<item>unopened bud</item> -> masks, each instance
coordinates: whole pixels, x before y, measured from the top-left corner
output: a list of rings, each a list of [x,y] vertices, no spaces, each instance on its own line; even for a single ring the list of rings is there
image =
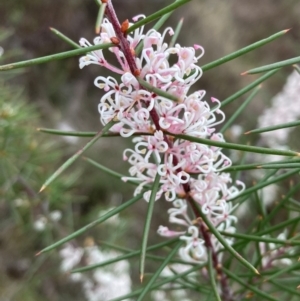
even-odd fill
[[[128,30],[129,26],[129,22],[127,18],[121,25],[121,31],[124,33]]]
[[[117,37],[113,37],[110,39],[113,44],[117,45],[121,42],[120,41]]]

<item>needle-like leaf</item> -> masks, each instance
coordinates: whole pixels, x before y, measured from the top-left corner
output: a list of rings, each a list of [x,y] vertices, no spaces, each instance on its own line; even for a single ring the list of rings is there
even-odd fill
[[[213,292],[215,297],[217,301],[222,301],[219,294],[217,285],[215,279],[215,275],[213,267],[212,256],[211,250],[208,255],[208,266],[209,276]]]
[[[255,88],[250,95],[239,107],[226,122],[220,130],[221,133],[224,133],[233,123],[236,119],[243,111],[253,99],[261,88],[261,86],[259,86]]]
[[[278,70],[277,68],[277,70],[273,70],[265,74],[242,89],[238,91],[221,102],[221,108],[228,104],[237,99],[241,96],[248,92],[259,85],[267,79],[274,75]]]
[[[242,281],[242,280],[233,273],[228,270],[224,268],[223,267],[224,272],[232,279],[241,285],[248,289],[252,291],[263,299],[259,299],[262,300],[279,301],[279,300],[274,298],[269,294],[259,289],[255,286],[254,286]]]
[[[142,250],[132,250],[132,251],[126,254],[118,256],[112,259],[102,262],[76,269],[72,270],[71,273],[78,273],[85,272],[91,270],[108,265],[116,262],[134,257],[140,254]],[[147,248],[147,251],[151,251],[156,250],[174,243],[174,242],[178,241],[178,238],[176,238],[166,242],[160,243]],[[159,259],[163,258],[164,261],[166,259],[162,257],[161,257]]]
[[[50,176],[42,186],[40,190],[40,192],[47,188],[57,177],[73,163],[87,150],[104,134],[115,124],[115,121],[111,120],[101,131],[99,131],[95,137],[91,140],[82,148],[78,151],[71,157],[58,169]]]
[[[95,29],[95,33],[98,34],[100,33],[101,27],[101,26],[103,19],[105,11],[105,9],[107,5],[106,3],[101,3],[98,13],[96,21]]]
[[[169,44],[169,48],[173,47],[175,44],[181,30],[183,23],[183,17],[178,23],[175,29],[174,34],[171,39],[170,43]]]
[[[252,271],[257,275],[259,275],[259,273],[255,267],[238,253],[235,250],[232,246],[228,244],[226,240],[224,239],[220,233],[211,222],[208,217],[204,214],[200,208],[199,209],[198,211],[200,216],[210,231],[218,240],[229,253],[233,256],[243,265],[247,268]],[[195,205],[197,206],[196,202]]]
[[[64,238],[49,246],[43,249],[35,255],[39,255],[41,254],[52,250],[79,236],[90,229],[105,221],[106,220],[122,211],[128,207],[132,205],[142,198],[143,194],[144,193],[141,193],[123,204],[111,210],[96,220],[76,231],[70,235],[65,237]]]
[[[271,126],[261,128],[252,130],[249,131],[244,133],[245,135],[249,134],[260,133],[266,132],[273,131],[280,129],[292,127],[298,126],[300,125],[300,121],[298,120],[296,121],[290,122],[283,124],[282,124]]]
[[[50,30],[61,39],[73,47],[77,49],[81,49],[82,48],[79,44],[75,42],[71,39],[56,29],[51,27],[50,26]]]
[[[126,175],[123,175],[113,170],[108,168],[93,160],[89,158],[84,158],[86,157],[82,158],[94,166],[105,172],[110,175],[119,179],[123,179],[121,178],[126,177]],[[134,185],[138,185],[140,182],[141,181],[127,180],[126,183],[129,183]],[[144,185],[145,188],[148,187],[150,188],[149,185]]]
[[[245,145],[232,143],[222,142],[209,139],[200,138],[187,135],[179,134],[175,134],[168,132],[166,132],[167,134],[175,137],[178,139],[182,139],[187,140],[193,142],[214,146],[222,148],[239,150],[249,152],[278,155],[285,156],[300,156],[300,153],[292,151],[286,150],[279,150],[268,148],[252,146]]]
[[[159,276],[163,270],[170,262],[170,261],[173,257],[176,254],[183,243],[181,240],[173,249],[166,258],[165,260],[161,265],[156,271],[147,284],[143,289],[138,298],[137,301],[141,301],[147,293],[151,289],[154,284],[156,280]]]
[[[282,36],[290,30],[288,28],[287,30],[283,30],[275,34],[274,34],[267,38],[254,43],[247,46],[241,49],[221,58],[205,65],[201,67],[203,71],[206,71],[220,65],[225,63],[238,57],[249,52],[258,48]]]
[[[146,253],[149,234],[150,228],[153,212],[154,206],[156,199],[157,192],[159,188],[160,175],[157,172],[154,182],[151,193],[150,198],[148,205],[148,207],[146,219],[144,227],[142,243],[140,261],[140,278],[141,282],[143,281],[145,264]]]
[[[172,100],[176,102],[178,102],[178,98],[175,96],[160,89],[155,87],[144,80],[140,77],[137,77],[138,82],[145,88],[150,91],[153,92],[158,95],[168,99]]]
[[[164,8],[137,22],[133,25],[127,30],[127,34],[131,33],[132,32],[136,29],[156,19],[157,19],[183,5],[192,0],[178,0],[180,1],[176,1],[170,5],[165,7]]]
[[[82,55],[89,52],[98,50],[102,49],[106,49],[115,45],[112,43],[106,43],[108,44],[93,45],[95,46],[86,47],[69,51],[63,52],[56,54],[46,56],[34,59],[32,59],[15,63],[12,63],[0,66],[0,71],[4,71],[19,68],[27,67],[39,64],[41,64],[56,60],[59,60],[75,56]]]
[[[300,56],[294,58],[278,62],[260,67],[251,69],[242,73],[242,75],[249,74],[255,74],[264,72],[280,68],[288,66],[295,64],[300,63]]]

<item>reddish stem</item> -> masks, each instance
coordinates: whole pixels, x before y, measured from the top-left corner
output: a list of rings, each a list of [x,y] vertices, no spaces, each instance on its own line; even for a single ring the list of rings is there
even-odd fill
[[[131,52],[128,41],[125,36],[121,29],[121,26],[117,17],[115,11],[111,2],[111,0],[108,0],[106,8],[105,13],[108,19],[111,23],[113,27],[116,34],[120,41],[120,47],[128,63],[131,73],[136,76],[139,75],[139,71],[135,62],[135,60]]]

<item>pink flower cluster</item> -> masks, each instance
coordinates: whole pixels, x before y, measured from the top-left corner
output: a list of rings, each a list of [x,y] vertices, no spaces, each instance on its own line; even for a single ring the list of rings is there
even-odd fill
[[[132,73],[124,53],[118,45],[109,49],[115,56],[119,67],[107,62],[103,54],[103,50],[93,51],[80,59],[80,68],[90,64],[97,64],[107,68],[120,76],[119,82],[111,76],[107,77],[100,76],[95,79],[95,85],[105,91],[100,101],[99,111],[102,124],[106,124],[114,119],[119,121],[110,129],[124,137],[141,134],[141,136],[133,138],[134,149],[125,149],[123,157],[131,166],[129,170],[130,175],[122,180],[135,180],[138,184],[135,195],[143,191],[145,200],[149,200],[151,192],[149,185],[153,183],[157,173],[160,175],[160,185],[156,199],[164,195],[167,201],[171,201],[174,207],[169,210],[169,221],[182,227],[181,231],[172,231],[165,227],[160,226],[158,233],[164,236],[179,236],[186,241],[186,246],[180,250],[181,257],[189,261],[198,261],[206,260],[206,251],[203,245],[203,240],[199,235],[199,230],[195,225],[195,216],[191,217],[185,197],[191,197],[199,204],[203,212],[208,215],[215,226],[227,231],[233,231],[233,225],[236,221],[236,217],[231,214],[233,208],[228,200],[238,194],[245,187],[239,181],[240,189],[232,185],[230,175],[221,171],[232,164],[230,159],[223,154],[220,148],[191,142],[181,139],[175,139],[167,133],[176,134],[182,134],[220,141],[224,141],[222,134],[215,132],[215,126],[221,123],[225,118],[224,114],[220,109],[220,103],[216,98],[211,98],[213,109],[205,99],[205,91],[201,90],[188,94],[190,87],[202,76],[202,70],[196,64],[205,51],[198,44],[193,47],[181,47],[178,43],[173,47],[169,47],[165,40],[168,35],[173,35],[173,29],[167,28],[162,34],[153,29],[144,34],[143,27],[134,31],[132,35],[127,35],[127,40],[139,72],[139,77],[156,88],[177,98],[177,102],[152,92],[143,87]],[[94,44],[101,44],[108,43],[117,36],[112,25],[108,20],[104,18],[100,35],[94,39]],[[136,46],[141,43],[143,47],[139,56],[136,55]],[[92,46],[87,40],[81,39],[80,46]],[[133,19],[136,21],[144,16],[139,16]],[[219,243],[215,241],[216,248]]]

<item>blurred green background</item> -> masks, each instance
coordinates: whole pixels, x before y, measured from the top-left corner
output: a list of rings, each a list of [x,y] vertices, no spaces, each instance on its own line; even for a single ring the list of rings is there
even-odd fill
[[[102,92],[93,85],[95,76],[108,74],[105,70],[93,65],[80,70],[77,57],[28,68],[20,72],[0,73],[0,144],[0,171],[0,300],[82,300],[83,296],[79,287],[68,282],[67,277],[59,272],[59,258],[55,252],[36,260],[33,255],[40,249],[94,219],[101,209],[117,205],[131,197],[132,188],[102,173],[82,160],[78,161],[42,194],[36,194],[46,178],[58,168],[62,162],[87,142],[85,138],[68,140],[37,132],[36,127],[47,127],[80,131],[96,131],[101,128],[97,106]],[[300,45],[300,2],[296,0],[277,1],[273,0],[195,0],[174,12],[166,26],[175,26],[180,18],[184,17],[184,24],[178,42],[183,45],[201,44],[206,52],[199,65],[202,65],[247,45],[284,29],[293,28],[285,36],[247,55],[205,73],[195,88],[207,90],[207,100],[211,95],[222,100],[260,76],[240,76],[240,73],[248,69],[299,55]],[[66,1],[35,0],[11,1],[1,0],[0,5],[0,46],[4,48],[4,55],[0,59],[1,64],[38,57],[69,50],[71,48],[49,31],[49,27],[54,27],[77,42],[82,36],[91,41],[95,37],[94,29],[97,12],[95,1]],[[255,128],[257,118],[273,97],[282,87],[287,76],[293,68],[285,68],[262,85],[262,90],[250,105],[246,114],[242,115],[237,121],[245,130]],[[126,174],[127,167],[122,160],[122,150],[131,143],[118,138],[100,140],[87,155],[97,161]],[[146,210],[145,203],[141,202],[123,216],[128,219],[126,238],[113,236],[112,241],[117,240],[133,248],[139,248],[144,214]],[[149,14],[170,3],[170,1],[120,1],[113,1],[121,21],[141,13]],[[34,230],[36,220],[42,216],[49,220],[49,214],[55,210],[62,211],[62,219],[57,223],[48,223],[45,230],[40,232]],[[107,238],[106,229],[99,227],[81,238],[81,244],[89,234],[96,239]],[[226,108],[226,114],[231,115],[246,96]],[[157,209],[154,230],[167,218],[159,214],[161,210]],[[160,203],[167,208],[168,204]]]

